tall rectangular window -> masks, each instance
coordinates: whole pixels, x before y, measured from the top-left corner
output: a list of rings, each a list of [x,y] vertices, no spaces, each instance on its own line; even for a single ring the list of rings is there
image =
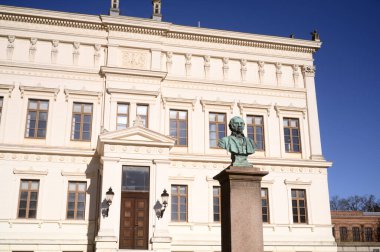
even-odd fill
[[[85,218],[85,214],[86,192],[86,182],[72,182],[70,181],[68,185],[67,211],[67,219],[73,219],[82,220]]]
[[[364,230],[364,237],[366,242],[372,242],[373,240],[373,229],[370,227],[365,227]]]
[[[221,188],[218,186],[214,186],[213,189],[213,218],[214,222],[220,222],[221,218]]]
[[[270,222],[269,205],[268,189],[267,188],[263,188],[261,189],[261,193],[262,211],[262,219],[263,223],[268,223]]]
[[[93,104],[81,103],[74,103],[73,106],[72,128],[72,132],[71,139],[73,140],[86,141],[90,141],[91,139],[92,118]]]
[[[348,231],[347,227],[340,227],[340,241],[343,241],[344,242],[348,240]]]
[[[3,97],[0,97],[0,123],[1,121],[2,114],[3,102]]]
[[[306,195],[306,191],[302,189],[291,189],[292,203],[293,223],[307,223],[307,214]]]
[[[180,146],[187,146],[188,143],[187,138],[187,127],[188,129],[187,120],[187,111],[174,110],[170,110],[170,136],[174,137],[176,139],[175,144],[175,145]]]
[[[299,120],[294,118],[285,118],[283,119],[284,129],[285,150],[286,152],[290,152],[297,153],[301,152],[300,137],[300,133]]]
[[[249,115],[247,117],[247,132],[248,137],[252,139],[254,142],[256,146],[257,150],[261,150],[262,152],[265,148],[264,133],[264,123],[263,116],[259,116]]]
[[[117,130],[124,129],[128,127],[129,121],[129,104],[123,103],[118,103],[117,106]]]
[[[377,233],[376,238],[377,236],[377,241],[380,242],[380,227],[377,227]]]
[[[188,189],[187,185],[172,185],[171,188],[171,219],[172,221],[181,222],[186,222],[188,217],[187,211],[188,207]]]
[[[20,186],[19,201],[18,214],[18,218],[25,218],[34,219],[36,218],[37,206],[38,199],[39,185],[39,180],[21,180]]]
[[[358,227],[353,227],[352,230],[353,241],[355,242],[359,242],[361,241],[360,232],[360,228]]]
[[[226,114],[224,113],[218,113],[210,112],[209,115],[209,143],[211,148],[217,148],[218,146],[218,140],[226,136]]]
[[[148,128],[149,122],[148,115],[149,117],[149,106],[147,105],[141,104],[137,104],[136,111],[136,116],[139,116],[140,118],[143,122],[143,126],[147,128]]]
[[[47,121],[48,113],[49,101],[45,100],[40,100],[30,99],[28,102],[28,106],[27,117],[25,137],[30,138],[45,138],[46,136]]]

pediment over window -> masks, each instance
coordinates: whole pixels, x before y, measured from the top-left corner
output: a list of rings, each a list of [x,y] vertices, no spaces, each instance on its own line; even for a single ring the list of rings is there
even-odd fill
[[[173,138],[151,130],[141,126],[134,126],[129,128],[110,132],[106,132],[99,135],[98,147],[97,148],[99,153],[103,153],[104,144],[115,145],[136,146],[157,147],[166,148],[170,148],[174,146],[175,141]]]

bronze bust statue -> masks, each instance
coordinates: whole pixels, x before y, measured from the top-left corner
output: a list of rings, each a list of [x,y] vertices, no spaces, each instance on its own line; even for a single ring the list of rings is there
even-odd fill
[[[244,130],[245,124],[242,118],[238,116],[236,116],[231,119],[229,123],[229,127],[232,132],[230,136],[224,137],[219,140],[218,146],[226,150],[231,153],[231,157],[232,161],[231,166],[236,166],[253,167],[247,160],[248,155],[254,154],[256,148],[253,140],[249,138],[244,136]]]

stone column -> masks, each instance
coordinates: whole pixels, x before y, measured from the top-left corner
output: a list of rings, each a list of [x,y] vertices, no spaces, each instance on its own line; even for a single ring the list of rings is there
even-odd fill
[[[262,216],[261,193],[261,178],[269,173],[256,168],[248,167],[236,167],[230,166],[214,177],[221,185],[221,205],[222,252],[263,252],[263,233]]]
[[[314,77],[315,75],[315,66],[303,66],[302,71],[304,79],[305,87],[307,91],[307,110],[308,122],[310,141],[310,150],[311,154],[310,158],[313,159],[321,160],[323,159],[321,146],[320,133],[317,105],[315,85]]]

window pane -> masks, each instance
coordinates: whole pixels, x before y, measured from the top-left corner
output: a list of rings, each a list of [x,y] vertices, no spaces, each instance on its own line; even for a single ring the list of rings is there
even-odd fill
[[[125,191],[149,191],[149,167],[139,167],[127,166],[123,166],[122,179],[122,190]]]
[[[147,111],[148,107],[145,105],[137,105],[137,115],[147,115]]]
[[[28,189],[29,183],[29,181],[21,181],[21,189],[24,190]]]
[[[185,111],[180,111],[179,114],[179,119],[182,120],[186,120],[187,118],[187,112]]]
[[[49,102],[47,101],[40,101],[39,109],[42,110],[48,110],[48,106]]]
[[[38,106],[38,101],[36,100],[29,100],[29,104],[28,108],[30,109],[37,110]]]
[[[80,113],[81,111],[82,113],[82,104],[74,103],[73,107],[73,111],[76,112]]]
[[[92,113],[92,104],[84,104],[84,113]]]
[[[224,122],[225,118],[225,114],[218,114],[218,122]]]
[[[171,109],[170,114],[170,119],[176,119],[177,113],[176,111],[172,111]]]
[[[36,218],[36,210],[29,210],[28,218]]]
[[[128,112],[128,105],[126,104],[118,104],[118,113],[121,114],[127,114]]]
[[[38,188],[39,182],[37,181],[32,181],[31,185],[31,189],[34,190],[38,190]]]
[[[211,122],[215,122],[216,120],[216,115],[213,113],[209,113],[209,121]]]

